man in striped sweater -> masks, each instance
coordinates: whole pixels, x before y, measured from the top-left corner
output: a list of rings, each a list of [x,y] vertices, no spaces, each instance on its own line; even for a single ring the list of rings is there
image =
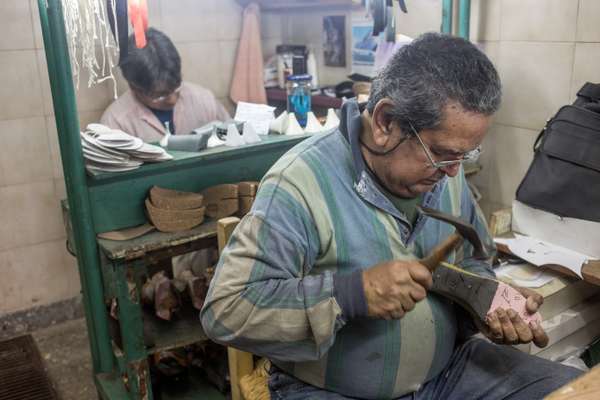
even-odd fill
[[[471,319],[451,301],[428,291],[433,281],[429,270],[417,261],[454,231],[451,226],[419,215],[416,204],[432,207],[471,222],[488,245],[492,246],[484,219],[467,186],[461,164],[476,154],[500,102],[501,86],[496,70],[486,56],[466,40],[437,34],[426,34],[399,50],[374,81],[369,102],[363,111],[354,100],[343,105],[340,131],[307,139],[284,155],[264,177],[251,212],[240,222],[222,255],[200,318],[207,334],[216,341],[268,357],[273,363],[269,385],[273,399],[539,399],[579,374],[574,369],[521,353],[504,344],[533,342],[543,346],[548,340],[540,325],[526,325],[512,309],[499,311],[489,317],[486,333],[496,344],[470,337],[475,331]],[[472,248],[467,246],[449,258],[471,271],[493,277],[491,265],[469,259]],[[529,299],[531,313],[543,302],[538,295]]]

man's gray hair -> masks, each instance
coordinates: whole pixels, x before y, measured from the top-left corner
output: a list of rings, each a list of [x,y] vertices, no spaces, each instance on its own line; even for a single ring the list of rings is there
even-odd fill
[[[425,129],[435,129],[442,123],[444,107],[451,102],[458,102],[465,110],[486,115],[491,115],[498,110],[501,100],[501,84],[497,71],[486,55],[471,43],[461,38],[435,33],[425,33],[396,52],[387,65],[373,81],[367,109],[372,114],[375,106],[381,99],[388,98],[394,102],[390,117],[398,123],[403,132],[410,132],[409,123],[418,131]]]

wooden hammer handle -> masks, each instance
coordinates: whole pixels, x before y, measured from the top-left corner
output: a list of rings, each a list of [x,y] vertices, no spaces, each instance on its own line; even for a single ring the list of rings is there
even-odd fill
[[[441,243],[436,246],[427,256],[419,261],[421,263],[426,266],[429,270],[433,272],[436,267],[444,260],[446,259],[451,252],[461,244],[463,239],[459,234],[455,232],[448,237]]]

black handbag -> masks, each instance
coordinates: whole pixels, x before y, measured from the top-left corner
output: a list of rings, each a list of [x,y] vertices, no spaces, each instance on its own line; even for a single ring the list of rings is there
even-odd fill
[[[568,217],[600,222],[600,84],[586,83],[577,94],[578,98],[572,105],[563,106],[547,123],[534,144],[534,159],[517,190],[516,200],[535,208],[550,212],[562,217]]]

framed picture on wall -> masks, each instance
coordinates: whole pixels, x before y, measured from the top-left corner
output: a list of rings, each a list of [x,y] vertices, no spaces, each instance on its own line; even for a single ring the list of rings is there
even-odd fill
[[[325,16],[323,19],[323,41],[324,63],[326,66],[341,67],[346,67],[346,45],[345,22],[345,16]]]
[[[363,18],[356,18],[352,20],[352,25],[351,29],[352,33],[352,47],[351,52],[352,72],[368,76],[373,76],[374,72],[375,56],[378,45],[375,37],[373,37],[373,24],[372,20]]]

